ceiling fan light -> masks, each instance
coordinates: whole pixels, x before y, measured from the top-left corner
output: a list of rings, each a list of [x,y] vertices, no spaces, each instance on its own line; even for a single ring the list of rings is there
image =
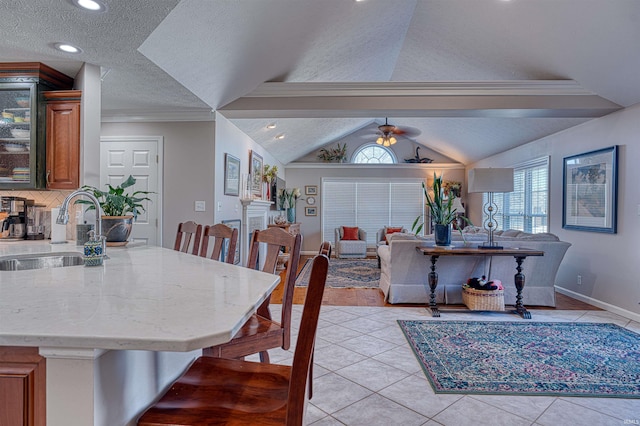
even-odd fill
[[[391,145],[395,144],[397,141],[395,137],[391,137],[389,140]]]
[[[382,145],[384,140],[383,139],[382,137],[378,137],[376,141],[377,144]]]

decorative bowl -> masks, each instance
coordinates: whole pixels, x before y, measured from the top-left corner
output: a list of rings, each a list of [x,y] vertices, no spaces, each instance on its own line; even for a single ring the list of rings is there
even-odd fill
[[[24,108],[29,107],[30,100],[29,97],[16,97],[15,100],[19,107],[20,107]]]
[[[15,138],[29,138],[30,136],[30,130],[26,129],[11,129],[11,133],[14,139]]]
[[[25,146],[20,144],[4,144],[4,149],[8,152],[21,152],[26,150]]]

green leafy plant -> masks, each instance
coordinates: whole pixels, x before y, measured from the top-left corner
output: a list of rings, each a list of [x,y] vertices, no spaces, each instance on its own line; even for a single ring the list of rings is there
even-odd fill
[[[453,191],[449,191],[449,196],[445,198],[445,189],[443,185],[442,177],[437,177],[434,172],[434,180],[431,188],[433,195],[432,197],[423,181],[422,186],[427,205],[430,213],[430,220],[437,225],[449,225],[459,217],[469,224],[472,224],[467,217],[457,215],[457,211],[453,206],[453,202],[456,197]],[[417,235],[422,231],[424,224],[423,216],[419,215],[414,221],[411,228],[412,233]]]
[[[152,201],[146,195],[154,193],[150,191],[136,191],[130,194],[125,193],[125,189],[131,187],[136,183],[136,179],[130,175],[126,180],[119,185],[114,187],[107,183],[109,190],[103,191],[97,188],[86,185],[81,189],[90,192],[97,198],[105,216],[124,216],[130,213],[136,220],[139,213],[146,211],[141,201]],[[86,210],[94,210],[95,207],[91,201],[79,199],[74,204],[84,204],[89,206]]]
[[[346,152],[347,144],[345,143],[341,146],[338,142],[337,147],[333,148],[323,148],[319,150],[318,158],[325,162],[336,162],[340,163],[346,161]]]
[[[271,166],[267,164],[265,164],[263,168],[263,180],[268,183],[271,183],[277,177],[278,167],[275,165]]]

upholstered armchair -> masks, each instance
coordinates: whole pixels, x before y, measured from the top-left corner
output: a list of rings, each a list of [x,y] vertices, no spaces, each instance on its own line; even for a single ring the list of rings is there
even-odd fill
[[[367,243],[366,244],[367,234],[364,229],[356,227],[343,227],[335,228],[335,249],[337,258],[362,258],[366,257]]]

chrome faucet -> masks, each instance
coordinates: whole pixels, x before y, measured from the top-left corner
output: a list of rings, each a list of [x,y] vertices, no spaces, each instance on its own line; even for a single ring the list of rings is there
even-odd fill
[[[103,252],[106,256],[105,238],[102,234],[101,220],[100,205],[98,199],[91,193],[87,191],[79,189],[68,195],[64,200],[61,206],[56,222],[58,224],[67,224],[69,220],[68,208],[70,200],[75,197],[82,195],[88,198],[94,205],[96,212],[96,220],[95,227],[96,233],[95,238],[100,240],[102,243]]]

